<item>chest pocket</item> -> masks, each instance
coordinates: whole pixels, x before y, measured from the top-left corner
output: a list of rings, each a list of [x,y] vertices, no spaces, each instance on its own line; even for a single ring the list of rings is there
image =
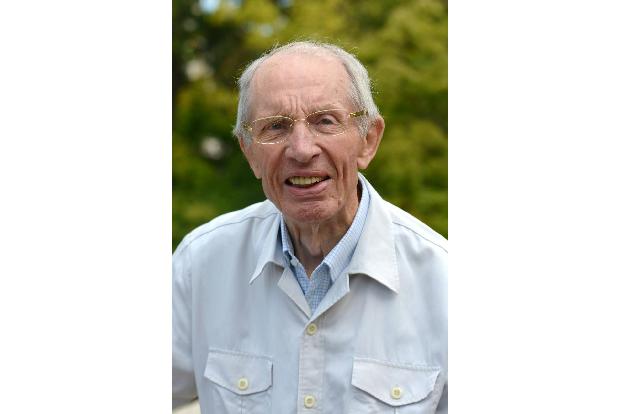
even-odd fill
[[[439,401],[442,387],[436,387],[436,381],[440,372],[440,368],[416,365],[412,366],[399,365],[388,362],[362,358],[354,358],[352,375],[353,397],[349,407],[348,413],[387,413],[420,414],[434,413]]]
[[[264,413],[271,412],[272,361],[267,357],[224,351],[209,350],[204,376],[211,382],[208,388],[208,394],[206,403],[208,412],[244,414]]]

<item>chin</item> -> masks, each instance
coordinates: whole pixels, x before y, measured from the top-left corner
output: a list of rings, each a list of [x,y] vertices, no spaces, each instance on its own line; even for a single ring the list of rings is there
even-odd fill
[[[326,208],[325,203],[311,203],[310,205],[302,206],[298,206],[295,208],[286,208],[282,210],[284,216],[295,221],[309,224],[320,223],[329,219],[332,215],[329,208]]]

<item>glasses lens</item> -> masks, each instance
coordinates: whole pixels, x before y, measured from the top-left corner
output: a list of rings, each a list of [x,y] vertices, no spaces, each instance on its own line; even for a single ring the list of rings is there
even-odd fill
[[[316,134],[327,135],[333,135],[342,133],[346,129],[348,117],[347,111],[333,109],[335,110],[327,110],[315,112],[307,117],[307,121],[310,127]]]
[[[261,143],[271,143],[278,142],[285,139],[292,126],[293,120],[287,117],[281,116],[275,116],[257,120],[252,123],[252,129],[255,140]]]

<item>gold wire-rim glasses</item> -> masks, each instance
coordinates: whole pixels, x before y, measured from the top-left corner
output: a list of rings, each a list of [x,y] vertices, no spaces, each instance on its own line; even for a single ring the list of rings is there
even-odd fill
[[[335,108],[330,108],[313,112],[305,117],[296,119],[283,115],[278,115],[259,118],[247,123],[243,123],[242,126],[245,130],[252,134],[252,140],[260,144],[277,144],[287,140],[296,122],[304,120],[307,126],[314,136],[334,136],[342,134],[347,130],[348,122],[350,119],[368,115],[368,111],[365,109],[355,112],[347,112],[347,110]],[[264,128],[270,128],[268,131]],[[341,117],[337,116],[339,113]]]

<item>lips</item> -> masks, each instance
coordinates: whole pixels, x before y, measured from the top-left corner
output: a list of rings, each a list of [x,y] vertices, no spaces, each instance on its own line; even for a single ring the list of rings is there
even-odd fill
[[[313,186],[329,178],[328,176],[323,177],[321,176],[292,176],[287,179],[286,182],[289,185],[300,188],[305,188]]]

